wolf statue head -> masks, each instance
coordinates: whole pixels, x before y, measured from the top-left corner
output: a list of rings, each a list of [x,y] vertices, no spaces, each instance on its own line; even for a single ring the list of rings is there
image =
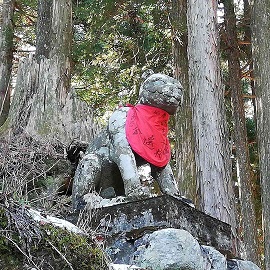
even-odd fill
[[[145,78],[146,77],[145,81],[141,84],[139,95],[139,103],[142,104],[151,106],[159,108],[164,110],[171,115],[175,114],[176,111],[182,100],[182,86],[179,81],[171,77],[164,74],[156,73],[155,74],[148,71],[141,77]]]

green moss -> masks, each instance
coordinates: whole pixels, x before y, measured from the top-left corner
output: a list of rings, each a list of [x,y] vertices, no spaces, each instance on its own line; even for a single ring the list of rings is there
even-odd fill
[[[42,257],[46,258],[48,265],[52,266],[54,270],[55,269],[70,269],[70,267],[66,261],[70,263],[74,269],[91,270],[98,270],[107,269],[107,266],[104,261],[104,255],[101,249],[95,246],[95,245],[89,237],[84,236],[73,233],[63,229],[54,227],[50,225],[45,225],[42,229],[44,233],[43,243],[40,243],[38,247],[35,248],[35,254]]]
[[[0,255],[1,253],[0,260],[0,269],[5,270],[13,270],[22,269],[22,263],[23,259],[22,255],[19,251],[7,238],[2,235],[5,235],[1,233],[0,236]],[[7,217],[5,213],[5,209],[2,207],[0,207],[0,230],[3,231],[7,229],[8,229],[8,221]]]
[[[37,227],[40,230],[37,234],[37,229],[34,229],[31,234],[31,239],[25,239],[19,236],[19,234],[14,227],[10,226],[10,220],[7,219],[4,208],[0,206],[0,228],[1,232],[7,229],[13,232],[8,235],[12,238],[12,241],[9,240],[0,232],[0,269],[9,270],[24,269],[26,266],[33,267],[33,263],[29,261],[15,245],[14,242],[24,251],[27,256],[32,258],[32,261],[37,265],[41,265],[40,269],[71,270],[70,264],[74,270],[78,269],[83,270],[104,270],[109,268],[105,262],[103,250],[99,249],[89,236],[79,235],[60,228],[49,225],[48,224]],[[43,236],[39,239],[35,234]],[[28,245],[27,249],[24,248]]]
[[[103,261],[104,256],[101,250],[95,246],[91,240],[87,237],[86,237],[69,232],[65,230],[50,226],[46,227],[47,235],[47,240],[53,244],[63,255],[64,253],[66,258],[74,267],[79,266],[78,269],[92,269],[90,270],[99,269],[107,269]]]
[[[24,259],[22,253],[19,252],[18,249],[17,249],[10,244],[10,242],[1,236],[0,237],[0,255],[1,253],[0,260],[0,269],[3,270],[12,270],[23,269],[23,261]]]
[[[14,253],[14,251],[9,250],[9,252],[2,252],[2,249],[1,251],[0,266],[1,270],[19,270],[23,269],[23,266],[21,262],[23,260],[18,258],[22,257],[22,255]]]

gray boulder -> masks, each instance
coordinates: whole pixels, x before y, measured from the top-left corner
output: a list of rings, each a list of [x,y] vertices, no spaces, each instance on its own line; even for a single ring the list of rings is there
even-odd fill
[[[193,238],[191,234],[184,230],[170,228],[157,231],[145,237],[144,241],[139,244],[141,244],[137,249],[137,251],[134,255],[134,260],[133,264],[137,265],[141,267],[153,270],[205,270],[205,259],[201,251],[201,248],[198,242]]]
[[[156,231],[151,234],[146,235],[135,241],[134,246],[136,251],[134,252],[130,263],[149,270],[261,270],[258,266],[249,261],[237,260],[226,260],[226,257],[214,248],[210,246],[200,246],[197,240],[188,232],[184,230],[170,228]]]

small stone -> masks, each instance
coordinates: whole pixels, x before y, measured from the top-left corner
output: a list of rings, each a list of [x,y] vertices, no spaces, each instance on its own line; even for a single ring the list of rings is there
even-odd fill
[[[235,260],[237,264],[238,267],[237,270],[260,270],[260,269],[257,265],[250,261],[239,260]]]
[[[207,261],[210,265],[209,269],[214,270],[227,270],[227,262],[225,256],[218,251],[214,248],[210,246],[202,246],[202,250],[205,252],[206,258]]]

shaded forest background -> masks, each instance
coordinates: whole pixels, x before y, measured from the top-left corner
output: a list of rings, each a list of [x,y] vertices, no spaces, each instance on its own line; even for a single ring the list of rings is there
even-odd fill
[[[181,81],[185,89],[183,103],[176,116],[171,119],[172,162],[179,187],[183,195],[193,200],[197,208],[232,225],[237,252],[240,256],[270,269],[270,224],[268,184],[268,130],[270,126],[267,109],[269,88],[266,63],[269,56],[267,51],[270,20],[266,0],[261,2],[224,0],[218,1],[207,1],[203,7],[196,0],[160,0],[114,1],[106,0],[62,1],[58,3],[52,0],[46,2],[34,0],[1,0],[0,5],[1,19],[0,52],[0,104],[1,160],[0,171],[2,195],[7,195],[20,203],[34,205],[37,199],[31,190],[41,181],[61,183],[73,177],[73,172],[63,172],[61,179],[56,181],[54,172],[64,167],[65,159],[58,161],[57,157],[68,157],[74,143],[79,141],[81,145],[91,140],[106,124],[106,120],[112,111],[120,105],[136,102],[143,72],[148,69],[174,76]],[[48,165],[46,159],[51,152],[57,158]],[[34,164],[31,170],[22,167],[29,162]],[[264,22],[257,17],[258,13],[265,14]],[[68,196],[60,198],[68,205]],[[77,163],[69,159],[74,169]]]

